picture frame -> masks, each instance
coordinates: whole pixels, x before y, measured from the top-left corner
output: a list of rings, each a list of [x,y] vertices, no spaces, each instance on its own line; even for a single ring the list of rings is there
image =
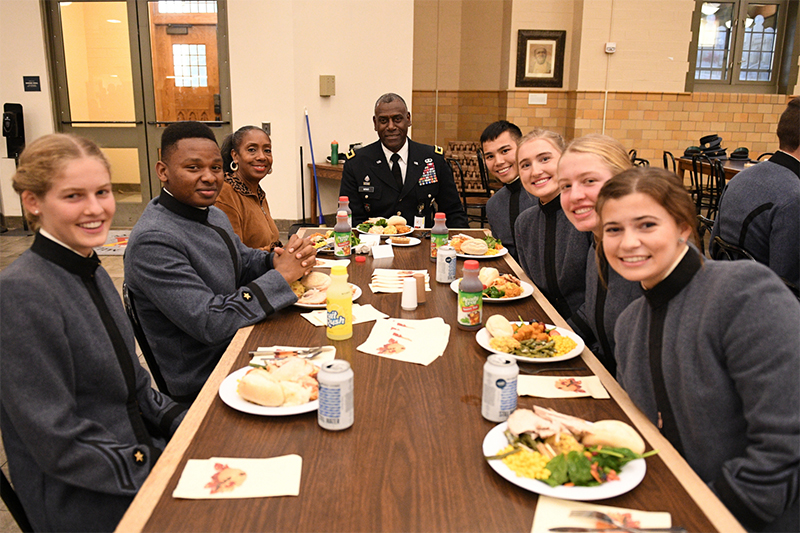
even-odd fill
[[[518,30],[516,87],[550,87],[561,88],[563,84],[564,58],[566,35],[566,30]]]

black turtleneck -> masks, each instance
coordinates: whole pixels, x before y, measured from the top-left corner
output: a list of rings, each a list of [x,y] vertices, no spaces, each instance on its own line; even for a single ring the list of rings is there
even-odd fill
[[[509,212],[509,226],[511,229],[511,244],[516,250],[515,235],[515,223],[519,214],[519,199],[522,187],[521,183],[521,179],[518,178],[512,182],[505,185],[508,189],[510,193],[508,214]]]
[[[541,209],[545,216],[544,268],[548,294],[545,295],[562,317],[566,320],[570,319],[572,315],[571,309],[561,292],[559,287],[556,267],[557,215],[562,209],[560,201],[560,196],[557,196],[547,203],[543,205],[539,199]]]

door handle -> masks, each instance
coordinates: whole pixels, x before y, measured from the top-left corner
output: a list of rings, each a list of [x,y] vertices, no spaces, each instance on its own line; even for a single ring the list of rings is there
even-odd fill
[[[231,121],[196,121],[212,127],[219,127],[223,125],[229,125]],[[148,121],[147,124],[150,125],[168,125],[175,124],[183,121]]]
[[[65,125],[80,124],[134,124],[136,125],[143,124],[143,121],[66,121],[62,120],[61,123]]]

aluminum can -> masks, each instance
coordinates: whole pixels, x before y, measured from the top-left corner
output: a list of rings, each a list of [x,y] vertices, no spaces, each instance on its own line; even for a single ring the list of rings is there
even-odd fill
[[[437,259],[436,263],[437,267],[436,272],[436,281],[440,283],[450,283],[456,279],[456,264],[457,260],[455,248],[451,246],[447,245],[439,248],[437,254]]]
[[[514,358],[497,354],[493,354],[488,357],[484,367],[481,415],[486,419],[495,422],[501,422],[506,421],[513,410],[517,408],[517,383],[519,368]]]
[[[317,377],[319,385],[319,396],[318,423],[324,429],[336,431],[346,429],[353,425],[354,419],[353,384],[354,374],[348,361],[335,359],[322,365]]]

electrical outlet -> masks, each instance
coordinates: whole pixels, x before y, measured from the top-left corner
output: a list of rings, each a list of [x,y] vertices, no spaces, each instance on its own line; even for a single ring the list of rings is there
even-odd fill
[[[616,50],[616,43],[614,42],[607,42],[605,45],[605,52],[608,54],[613,54]]]
[[[262,122],[262,128],[267,134],[271,136],[271,123],[269,122]]]
[[[319,75],[320,89],[320,96],[326,97],[335,95],[335,75]]]

